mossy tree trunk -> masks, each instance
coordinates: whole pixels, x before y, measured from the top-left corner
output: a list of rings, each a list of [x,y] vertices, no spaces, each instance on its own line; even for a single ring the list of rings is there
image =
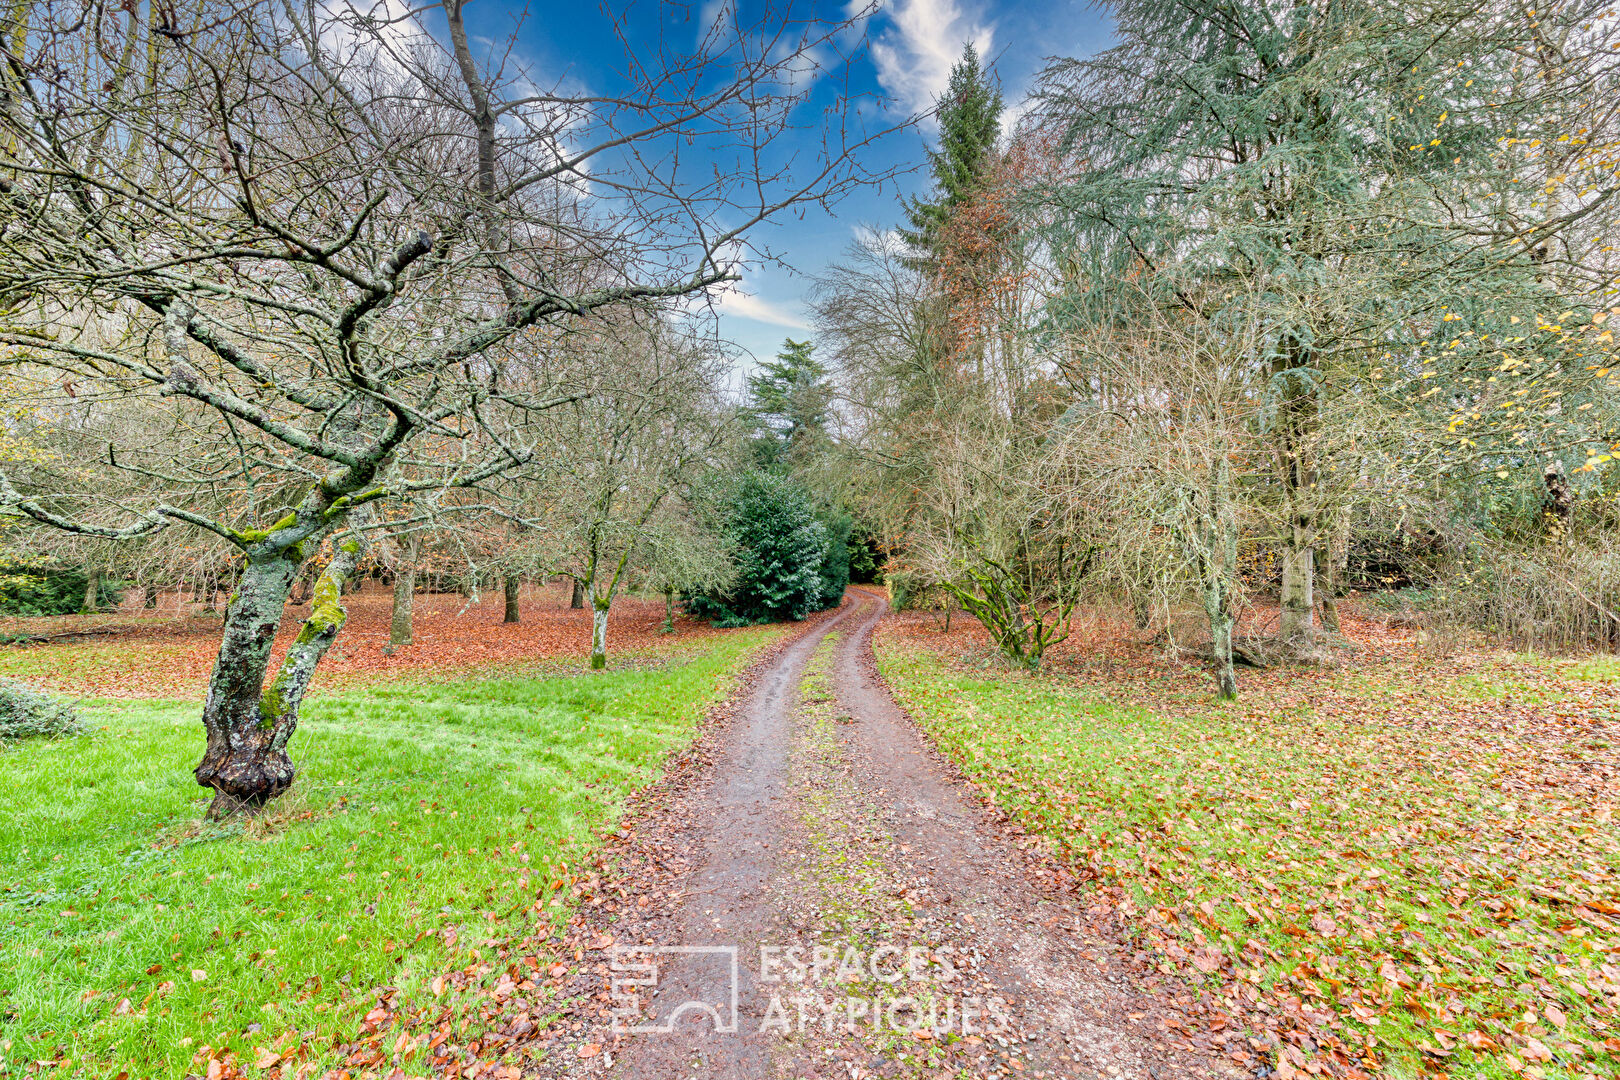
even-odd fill
[[[594,670],[603,670],[606,665],[606,647],[609,616],[609,602],[607,598],[593,598],[593,611],[590,668]]]
[[[507,574],[503,580],[504,602],[504,610],[503,623],[510,624],[520,623],[520,592],[521,580],[517,575]]]
[[[317,667],[347,619],[341,600],[343,581],[353,574],[364,553],[365,542],[359,530],[344,539],[314,584],[312,609],[273,679],[266,683],[273,644],[291,588],[308,556],[342,524],[362,525],[369,509],[350,510],[351,496],[333,494],[323,483],[297,509],[269,529],[242,533],[245,565],[226,612],[223,637],[202,713],[208,745],[193,772],[198,783],[216,792],[207,814],[216,820],[240,811],[255,812],[291,787],[296,771],[286,749],[297,724],[300,704]]]
[[[89,614],[97,613],[99,609],[99,595],[102,577],[100,569],[91,569],[87,575],[87,582],[81,608],[82,612]]]
[[[416,566],[420,542],[419,536],[412,534],[408,541],[400,547],[394,576],[392,610],[390,626],[390,646],[411,644],[413,636],[413,613]]]

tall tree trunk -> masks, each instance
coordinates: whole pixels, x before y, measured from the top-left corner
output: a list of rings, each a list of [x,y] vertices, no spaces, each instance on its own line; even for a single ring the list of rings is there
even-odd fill
[[[592,643],[590,661],[590,669],[595,670],[603,670],[606,664],[606,650],[609,610],[608,602],[595,598],[593,606]]]
[[[520,610],[519,599],[521,580],[517,575],[507,574],[504,579],[503,585],[504,595],[504,612],[503,623],[515,624],[520,622]]]
[[[1204,605],[1211,636],[1211,647],[1218,700],[1231,700],[1237,698],[1238,688],[1235,674],[1232,638],[1235,620],[1232,609],[1237,569],[1237,523],[1230,499],[1230,473],[1227,458],[1222,453],[1211,470],[1208,498],[1200,543],[1200,559],[1205,578]]]
[[[413,613],[416,564],[420,542],[417,534],[412,534],[408,542],[399,549],[393,585],[393,599],[390,629],[390,646],[411,644],[413,636]]]
[[[264,682],[274,641],[290,590],[302,563],[302,544],[279,551],[259,551],[249,557],[225,618],[224,634],[202,713],[208,745],[194,772],[198,783],[216,792],[207,814],[216,820],[242,810],[255,811],[290,787],[296,771],[285,748],[296,727],[300,703],[318,665],[347,619],[341,601],[343,580],[353,573],[364,552],[359,536],[344,540],[314,586],[314,608],[290,648],[278,673],[267,687]]]
[[[1289,543],[1285,546],[1282,561],[1281,621],[1280,634],[1285,641],[1297,642],[1310,640],[1314,633],[1314,603],[1315,549],[1303,540],[1301,527],[1295,524]]]
[[[569,607],[572,610],[579,610],[584,608],[584,584],[580,578],[574,577],[572,580],[572,592]]]
[[[81,608],[82,613],[91,614],[99,612],[99,595],[102,577],[102,572],[98,569],[92,569],[87,576],[87,582]]]
[[[1282,561],[1281,612],[1280,637],[1290,643],[1308,643],[1314,634],[1314,585],[1319,513],[1312,504],[1318,497],[1312,444],[1318,419],[1314,380],[1306,374],[1313,364],[1312,350],[1296,338],[1286,352],[1273,363],[1272,380],[1279,397],[1275,427],[1277,465],[1282,476],[1287,524]]]

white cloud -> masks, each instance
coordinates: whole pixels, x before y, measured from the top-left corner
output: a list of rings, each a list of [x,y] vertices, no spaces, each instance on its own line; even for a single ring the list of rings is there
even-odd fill
[[[1000,127],[1003,137],[1009,137],[1016,133],[1020,121],[1037,107],[1038,101],[1027,93],[1015,98],[1013,102],[1005,108],[1000,117]]]
[[[884,4],[880,17],[888,24],[875,36],[871,49],[880,84],[909,110],[922,113],[933,108],[935,98],[946,89],[951,67],[960,59],[964,44],[971,41],[982,58],[990,56],[994,28],[979,22],[977,14],[965,12],[955,0],[894,0]]]
[[[714,310],[722,315],[748,319],[772,325],[801,330],[809,329],[809,325],[803,316],[788,308],[765,300],[757,296],[732,288],[719,294],[714,303]]]
[[[905,254],[907,245],[897,228],[880,228],[866,224],[855,224],[851,230],[854,242],[861,249],[883,257],[895,257]]]

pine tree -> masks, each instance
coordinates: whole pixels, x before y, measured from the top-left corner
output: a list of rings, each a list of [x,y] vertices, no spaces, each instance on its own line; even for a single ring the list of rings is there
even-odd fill
[[[756,456],[762,466],[774,466],[803,455],[824,436],[828,421],[832,392],[826,367],[814,358],[812,342],[788,338],[774,360],[761,363],[759,371],[747,378],[748,408],[759,428],[754,443]]]
[[[976,192],[995,158],[1003,100],[989,73],[982,68],[974,45],[967,43],[961,60],[953,67],[946,90],[938,102],[939,148],[928,152],[933,190],[929,200],[911,198],[904,206],[910,228],[901,228],[901,236],[926,259],[937,256],[941,228],[953,211]]]

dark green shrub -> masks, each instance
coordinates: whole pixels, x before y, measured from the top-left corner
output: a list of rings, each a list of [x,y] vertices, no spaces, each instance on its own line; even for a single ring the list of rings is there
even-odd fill
[[[883,566],[884,559],[877,537],[864,525],[856,524],[852,529],[848,542],[849,558],[849,581],[856,583],[882,583],[884,579]]]
[[[65,564],[51,557],[14,558],[0,556],[0,614],[18,616],[52,616],[81,612],[89,577],[85,567]],[[98,587],[98,607],[102,609],[114,608],[123,600],[124,582],[103,575]]]
[[[692,616],[711,619],[716,626],[737,626],[774,621],[803,619],[807,614],[826,606],[827,585],[821,574],[829,553],[826,527],[818,520],[810,497],[801,486],[784,477],[760,472],[748,473],[722,501],[720,529],[735,558],[738,572],[732,586],[723,592],[696,591],[685,595],[686,608]]]
[[[828,513],[821,519],[826,532],[826,539],[820,574],[822,580],[819,607],[823,609],[837,606],[841,601],[850,581],[850,551],[849,540],[853,522],[849,515],[833,511]]]
[[[0,745],[30,737],[57,738],[83,733],[75,710],[70,704],[44,692],[12,679],[0,677]]]

